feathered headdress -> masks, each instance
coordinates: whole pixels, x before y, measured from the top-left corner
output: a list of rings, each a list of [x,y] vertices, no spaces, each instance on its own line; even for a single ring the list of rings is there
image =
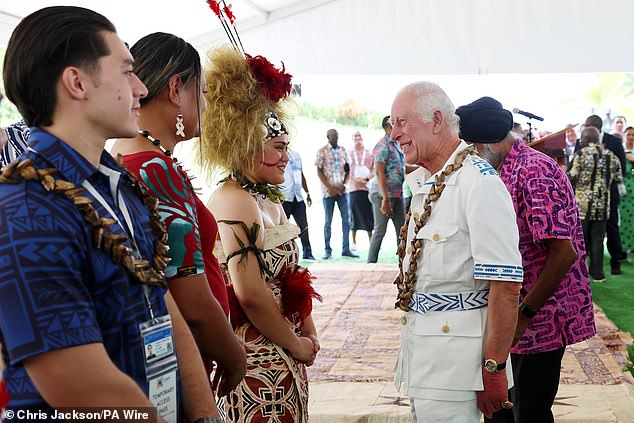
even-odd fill
[[[235,17],[224,1],[206,0],[210,7],[220,20],[231,43],[217,48],[209,52],[209,65],[206,71],[207,89],[206,97],[208,105],[204,118],[199,163],[211,176],[218,167],[232,173],[243,173],[253,162],[253,157],[262,151],[263,142],[276,136],[288,133],[283,122],[287,119],[284,104],[291,91],[291,75],[285,72],[284,63],[279,69],[263,56],[251,56],[245,53],[235,26]]]

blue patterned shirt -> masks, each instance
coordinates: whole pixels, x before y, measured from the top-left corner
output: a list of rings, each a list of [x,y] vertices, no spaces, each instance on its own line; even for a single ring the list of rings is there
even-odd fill
[[[385,172],[387,187],[388,198],[402,198],[402,188],[405,176],[405,167],[404,154],[398,142],[386,135],[375,145],[374,150],[374,163],[385,163]],[[370,193],[377,193],[381,195],[376,176],[372,181]]]
[[[22,362],[28,358],[56,350],[93,343],[102,343],[114,364],[133,379],[147,395],[147,387],[142,342],[138,325],[151,317],[144,301],[143,287],[131,279],[122,265],[114,263],[109,255],[93,246],[92,229],[75,205],[63,195],[45,190],[39,182],[21,180],[16,184],[0,184],[0,342],[6,367],[3,375],[11,397],[9,408],[34,408],[50,410],[26,372]],[[124,220],[111,192],[110,179],[64,142],[38,128],[32,128],[28,151],[23,156],[33,160],[37,169],[56,167],[60,173],[55,176],[79,185],[87,179],[115,212],[120,223]],[[154,251],[154,236],[151,229],[148,210],[131,188],[129,179],[123,174],[116,188],[122,195],[131,216],[135,239],[143,258],[152,258]],[[148,293],[155,315],[167,315],[164,299],[165,289],[149,285]],[[101,165],[117,172],[123,171],[105,150],[101,157]],[[102,217],[110,215],[99,202],[92,203]],[[125,232],[118,223],[111,226],[112,232],[125,236]],[[83,196],[94,198],[87,191]]]

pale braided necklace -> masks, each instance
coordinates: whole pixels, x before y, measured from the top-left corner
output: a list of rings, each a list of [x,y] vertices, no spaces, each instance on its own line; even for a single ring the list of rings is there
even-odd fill
[[[411,243],[408,251],[410,254],[409,266],[407,272],[403,272],[403,262],[406,252],[406,247],[409,224],[412,214],[412,208],[407,214],[405,222],[400,231],[400,242],[398,250],[399,264],[399,274],[394,282],[397,286],[398,290],[397,300],[395,304],[395,308],[399,308],[404,311],[409,311],[409,306],[416,282],[416,273],[418,265],[418,261],[422,253],[423,240],[416,238],[416,235],[427,222],[431,214],[431,209],[432,203],[436,202],[440,197],[445,187],[445,179],[450,175],[461,168],[466,157],[470,154],[474,152],[474,146],[469,146],[457,155],[453,163],[446,166],[441,173],[435,177],[435,181],[430,190],[425,200],[423,207],[423,212],[419,217],[418,213],[414,213],[415,228]]]

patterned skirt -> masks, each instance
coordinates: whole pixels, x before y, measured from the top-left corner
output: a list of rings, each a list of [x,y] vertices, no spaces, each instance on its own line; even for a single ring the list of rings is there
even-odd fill
[[[244,342],[247,355],[247,369],[245,378],[238,386],[225,397],[219,400],[219,409],[227,422],[269,422],[292,423],[297,422],[304,423],[308,422],[308,386],[305,366],[296,360],[280,347],[274,344],[260,333],[252,324],[246,323],[236,330],[236,334]]]

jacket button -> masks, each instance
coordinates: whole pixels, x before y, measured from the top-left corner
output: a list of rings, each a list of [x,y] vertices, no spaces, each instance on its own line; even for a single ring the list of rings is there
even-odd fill
[[[440,240],[440,236],[437,232],[436,234],[434,234],[432,238],[434,242],[436,242]]]
[[[441,331],[446,334],[447,333],[449,333],[450,329],[450,327],[446,324],[442,326]]]
[[[407,323],[407,318],[404,314],[400,319],[400,323],[403,325],[406,325]]]

